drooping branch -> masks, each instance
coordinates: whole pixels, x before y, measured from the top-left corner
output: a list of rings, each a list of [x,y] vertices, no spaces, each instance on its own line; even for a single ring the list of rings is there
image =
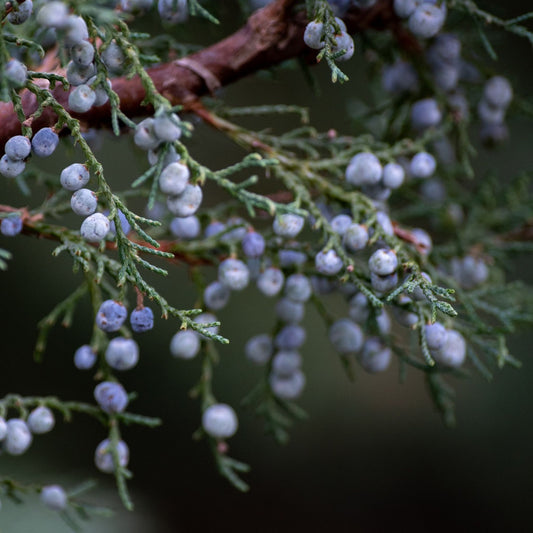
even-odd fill
[[[188,106],[200,97],[219,87],[224,86],[253,73],[279,64],[289,59],[302,56],[310,62],[315,61],[315,52],[306,47],[303,41],[303,34],[307,20],[304,11],[294,11],[295,0],[277,0],[251,15],[246,24],[232,35],[213,45],[180,60],[159,65],[147,70],[157,89],[174,105]],[[391,29],[406,48],[413,48],[413,40],[402,28],[392,9],[392,0],[381,0],[368,10],[352,8],[344,18],[351,33],[373,28],[380,30]],[[124,77],[113,79],[113,88],[119,96],[123,113],[130,117],[146,114],[147,109],[141,105],[146,93],[139,78],[128,79]],[[20,133],[20,123],[10,103],[0,103],[0,148],[12,136]],[[110,105],[103,105],[83,114],[71,113],[89,127],[101,127],[110,123]],[[57,119],[53,111],[48,108],[31,123],[34,131],[46,126],[53,126]],[[24,112],[27,118],[37,110],[36,96],[24,90],[21,95]],[[53,91],[55,99],[68,110],[68,92],[59,87]]]

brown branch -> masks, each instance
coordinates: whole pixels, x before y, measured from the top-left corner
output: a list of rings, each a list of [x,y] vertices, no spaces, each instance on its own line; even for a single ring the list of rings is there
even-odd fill
[[[260,70],[269,68],[294,57],[303,57],[310,63],[315,62],[316,52],[307,48],[302,39],[307,19],[304,12],[292,10],[297,0],[275,0],[274,2],[252,14],[245,25],[235,33],[215,44],[180,60],[159,65],[146,70],[157,88],[173,105],[189,106],[216,86],[224,86]],[[368,10],[351,9],[344,18],[350,33],[360,32],[370,28],[381,30],[390,29],[404,48],[412,50],[417,42],[403,28],[392,8],[392,0],[381,0]],[[113,89],[119,94],[121,109],[130,118],[148,113],[141,104],[146,94],[139,78],[128,79],[123,77],[113,79]],[[21,133],[20,124],[11,104],[0,103],[0,148],[11,136]],[[110,125],[110,105],[103,105],[83,114],[71,113],[87,127],[100,127]],[[48,108],[31,123],[34,131],[46,126],[54,126],[58,117]],[[21,94],[23,108],[27,118],[37,110],[36,96],[24,89]],[[55,98],[68,110],[68,92],[58,87],[53,92]]]

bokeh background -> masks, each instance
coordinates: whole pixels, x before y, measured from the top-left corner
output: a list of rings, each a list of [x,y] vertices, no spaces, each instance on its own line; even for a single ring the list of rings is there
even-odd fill
[[[217,475],[207,444],[190,439],[199,422],[199,404],[187,395],[200,373],[199,361],[176,361],[169,355],[168,344],[178,324],[158,320],[155,329],[139,338],[141,362],[123,378],[127,388],[140,394],[131,407],[134,412],[161,417],[165,422],[160,429],[124,428],[135,476],[130,485],[136,508],[134,514],[122,510],[111,479],[98,473],[92,465],[93,450],[104,436],[103,427],[79,414],[70,425],[59,421],[54,432],[36,438],[29,452],[19,458],[0,455],[0,473],[21,479],[73,487],[83,479],[97,479],[98,487],[86,495],[87,501],[115,509],[114,518],[94,518],[83,531],[98,533],[114,532],[305,531],[530,531],[533,526],[530,509],[533,495],[532,411],[532,331],[517,333],[511,341],[512,353],[524,362],[521,370],[506,368],[490,384],[474,373],[468,380],[451,380],[457,392],[457,428],[446,429],[431,404],[421,377],[414,370],[400,386],[396,364],[383,375],[368,376],[359,371],[355,384],[349,382],[326,339],[324,326],[313,311],[305,317],[308,339],[303,351],[307,386],[300,402],[310,418],[293,426],[290,443],[281,447],[263,434],[262,422],[239,404],[260,377],[261,370],[246,362],[242,348],[248,336],[266,331],[274,322],[273,305],[251,289],[233,296],[230,305],[218,315],[231,345],[220,348],[221,362],[215,372],[215,395],[238,409],[241,429],[230,442],[231,455],[251,464],[250,494],[239,494]],[[26,237],[2,238],[0,245],[14,251],[8,271],[0,273],[0,395],[11,392],[92,401],[93,376],[73,368],[72,352],[89,338],[92,323],[88,305],[80,306],[73,329],[54,328],[43,364],[34,363],[31,357],[38,320],[75,287],[79,277],[72,273],[69,257],[52,258],[53,243]],[[355,131],[347,110],[376,103],[366,79],[365,55],[360,52],[346,67],[352,81],[344,86],[330,86],[325,65],[314,69],[321,94],[312,90],[298,69],[285,67],[241,81],[219,95],[232,104],[294,103],[309,107],[313,124],[321,130]],[[479,175],[496,170],[503,179],[520,169],[531,169],[531,127],[516,113],[510,120],[511,140],[492,153],[483,149],[476,165]],[[0,533],[62,533],[70,530],[58,517],[30,496],[22,507],[4,499],[0,517]],[[112,186],[123,189],[146,168],[145,156],[134,148],[130,137],[116,139],[104,132],[99,153]],[[488,62],[490,70],[511,77],[518,93],[530,96],[532,50],[519,38],[498,37],[499,62]],[[235,161],[243,154],[221,135],[199,124],[187,145],[197,158],[214,169]],[[168,279],[151,279],[175,305],[184,308],[194,305],[195,295],[185,267],[172,267]],[[228,23],[217,29],[194,22],[175,33],[188,42],[212,43],[239,23],[227,16]],[[44,192],[37,189],[29,200],[3,179],[0,183],[0,203],[39,205]],[[76,152],[66,142],[45,167],[54,173],[76,159]],[[530,260],[516,260],[507,275],[533,281]],[[523,9],[523,2],[516,1],[494,6],[503,15],[515,15]],[[226,16],[236,6],[228,1]]]

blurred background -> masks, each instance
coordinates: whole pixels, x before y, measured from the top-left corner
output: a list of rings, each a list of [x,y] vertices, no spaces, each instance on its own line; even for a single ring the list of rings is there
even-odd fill
[[[223,324],[221,332],[232,341],[220,349],[221,362],[215,373],[214,395],[237,408],[241,428],[230,442],[230,455],[252,465],[249,494],[240,494],[217,475],[207,444],[190,439],[199,423],[199,404],[187,394],[200,375],[199,361],[177,361],[170,356],[168,346],[178,324],[158,320],[153,331],[136,337],[142,351],[139,365],[122,377],[127,388],[140,394],[130,407],[135,412],[164,419],[160,429],[124,428],[123,436],[131,448],[130,467],[135,475],[130,486],[136,509],[132,514],[122,509],[111,478],[100,474],[92,465],[95,446],[105,437],[103,427],[79,414],[70,425],[59,422],[52,433],[37,437],[24,457],[0,456],[0,473],[25,481],[62,484],[68,489],[86,479],[97,479],[98,487],[86,495],[86,501],[114,509],[114,518],[93,518],[83,530],[92,533],[120,532],[297,531],[530,531],[533,526],[530,509],[533,492],[532,416],[532,330],[514,335],[510,351],[524,363],[522,369],[505,368],[490,384],[473,372],[469,380],[450,379],[457,392],[457,428],[446,429],[432,406],[420,374],[411,369],[406,382],[400,386],[396,364],[381,376],[358,373],[355,383],[350,383],[326,338],[324,325],[310,308],[305,320],[308,336],[303,352],[307,386],[299,404],[309,413],[309,420],[295,423],[289,444],[281,447],[263,433],[262,422],[239,403],[259,379],[261,370],[244,359],[243,345],[250,336],[267,331],[274,323],[273,305],[251,288],[242,294],[234,293],[229,306],[218,315]],[[43,364],[31,361],[37,322],[79,282],[66,255],[52,258],[53,243],[22,237],[1,240],[0,245],[14,252],[8,271],[0,273],[1,301],[0,396],[14,391],[23,395],[52,395],[92,402],[93,375],[75,370],[71,359],[76,348],[89,340],[92,321],[87,303],[79,308],[73,329],[54,328]],[[342,86],[331,86],[325,64],[313,69],[321,94],[314,93],[299,70],[285,67],[249,78],[225,89],[220,96],[232,105],[295,103],[309,108],[313,124],[320,130],[355,131],[347,111],[364,103],[371,106],[378,100],[367,84],[364,54],[360,53],[346,67],[352,81]],[[509,120],[511,138],[502,148],[489,152],[481,147],[476,169],[480,176],[493,169],[503,177],[521,169],[531,170],[531,126],[515,114]],[[117,139],[105,131],[99,155],[111,185],[122,190],[146,169],[146,159],[127,136]],[[31,496],[22,507],[3,498],[0,519],[0,533],[63,533],[71,530],[52,512],[45,509]],[[510,77],[518,93],[531,95],[531,49],[519,38],[498,38],[499,62],[489,62],[490,70]],[[194,156],[213,169],[239,160],[243,153],[219,134],[196,122],[194,134],[187,144]],[[149,278],[179,308],[193,307],[196,297],[185,266],[172,267],[167,279]],[[193,22],[181,30],[185,41],[213,42],[236,26],[234,21],[219,29]],[[5,180],[0,180],[0,203],[36,206],[43,200],[43,190],[36,189],[29,200]],[[64,141],[61,151],[43,165],[55,173],[80,155]],[[533,281],[530,259],[510,265],[509,276]],[[498,8],[502,15],[517,15],[523,3],[515,1]],[[210,190],[209,203],[217,201]]]

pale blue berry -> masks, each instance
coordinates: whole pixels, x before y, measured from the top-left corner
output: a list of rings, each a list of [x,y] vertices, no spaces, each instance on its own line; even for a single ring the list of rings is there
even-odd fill
[[[122,371],[131,369],[137,364],[139,357],[139,349],[137,344],[133,339],[129,339],[122,337],[114,337],[109,343],[105,352],[105,359],[111,368]]]
[[[298,370],[288,376],[282,376],[272,372],[269,377],[269,384],[273,394],[277,397],[284,400],[293,400],[298,398],[302,393],[305,386],[306,379],[302,371]]]
[[[188,18],[188,9],[187,0],[158,0],[158,12],[163,22],[170,24],[175,24],[185,22]]]
[[[257,287],[264,295],[269,297],[277,295],[281,290],[283,286],[284,282],[284,274],[279,268],[275,267],[268,267],[258,276],[257,281]]]
[[[88,189],[82,188],[74,192],[71,198],[71,207],[74,213],[83,216],[87,216],[92,214],[96,211],[97,205],[97,198],[96,194],[92,191]]]
[[[156,137],[154,130],[154,119],[150,117],[145,119],[138,124],[135,129],[134,136],[134,143],[140,148],[144,150],[153,150],[157,148],[161,141]]]
[[[33,0],[25,0],[24,3],[19,3],[18,6],[13,6],[13,9],[6,17],[9,22],[14,25],[18,25],[22,24],[28,20],[32,13],[33,9]]]
[[[353,321],[347,318],[336,320],[329,329],[328,336],[331,343],[337,352],[344,354],[358,352],[362,347],[364,338],[361,328]]]
[[[77,113],[84,113],[90,110],[94,103],[96,99],[96,95],[93,89],[87,85],[83,84],[74,88],[69,95],[68,101],[69,107],[71,110]]]
[[[89,37],[87,25],[82,17],[74,15],[69,15],[67,19],[67,23],[65,29],[64,37],[64,41],[67,47],[71,47],[83,41],[87,41]]]
[[[218,439],[225,439],[231,437],[236,433],[238,426],[238,422],[236,414],[232,407],[226,404],[213,404],[204,411],[202,417],[202,426],[206,433],[212,437]]]
[[[438,350],[443,346],[447,335],[447,331],[443,324],[436,322],[432,324],[425,325],[425,333],[427,345],[429,350],[433,351]]]
[[[416,178],[427,178],[432,176],[435,171],[436,167],[436,162],[434,156],[426,152],[419,152],[411,160],[409,169],[412,176]]]
[[[68,8],[66,4],[60,1],[53,1],[46,3],[42,6],[37,14],[37,23],[41,26],[59,29],[66,27],[68,20]]]
[[[201,230],[201,225],[197,216],[194,215],[186,217],[176,217],[172,219],[169,227],[172,234],[179,239],[190,240],[197,238],[200,234]]]
[[[442,345],[439,349],[432,351],[431,354],[436,363],[451,368],[458,368],[464,363],[466,356],[467,348],[465,339],[460,333],[454,330],[448,330]]]
[[[67,65],[66,74],[67,79],[71,85],[76,87],[86,83],[88,84],[92,78],[96,75],[96,66],[92,63],[86,66],[81,65],[71,60]]]
[[[232,290],[242,290],[249,284],[250,274],[247,265],[241,261],[237,259],[228,258],[220,263],[218,270],[218,280]]]
[[[179,126],[179,120],[177,114],[175,114],[156,116],[154,119],[154,132],[157,138],[163,141],[172,143],[181,137],[181,130]]]
[[[91,177],[86,166],[78,163],[74,163],[63,169],[60,176],[61,185],[67,190],[72,191],[77,191],[86,185]]]
[[[47,407],[43,406],[39,406],[31,411],[29,415],[27,420],[27,424],[30,430],[34,434],[43,434],[48,432],[52,430],[55,425],[55,419],[52,411]]]
[[[91,369],[96,362],[97,356],[93,349],[88,345],[83,345],[75,351],[74,358],[74,364],[78,369],[83,370]]]
[[[59,137],[50,127],[46,127],[41,129],[33,136],[32,141],[32,150],[35,155],[41,157],[48,157],[54,152],[57,147],[59,142]]]
[[[417,37],[426,39],[435,36],[442,28],[444,24],[446,16],[445,10],[428,3],[423,3],[409,16],[408,25],[411,32]]]
[[[369,238],[368,230],[366,226],[359,224],[351,224],[347,229],[343,237],[343,244],[346,249],[351,252],[354,252],[365,248],[368,242]]]
[[[112,73],[120,73],[124,67],[125,57],[124,53],[120,47],[115,41],[111,41],[108,46],[101,54],[101,58],[104,63],[108,69]]]
[[[277,235],[288,238],[292,238],[297,236],[303,228],[304,224],[304,218],[298,215],[290,213],[285,213],[283,214],[277,215],[273,223],[273,230]]]
[[[302,321],[304,316],[305,309],[303,303],[293,301],[287,298],[281,298],[277,303],[275,309],[276,313],[278,317],[282,322],[289,323],[297,323]]]
[[[384,186],[393,189],[397,189],[403,184],[405,176],[405,172],[402,166],[396,163],[388,163],[383,169],[383,174],[382,178]]]
[[[289,377],[300,369],[302,362],[302,358],[300,354],[293,350],[280,350],[275,355],[272,361],[272,373],[278,376]]]
[[[323,47],[325,43],[322,38],[323,30],[324,30],[323,23],[318,21],[312,21],[307,24],[305,29],[303,38],[306,45],[314,49],[319,49]]]
[[[412,299],[407,296],[403,294],[398,296],[397,303],[402,307],[393,307],[393,314],[397,322],[401,325],[405,327],[410,328],[414,326],[418,323],[419,319],[418,315],[416,313],[409,310],[410,306],[412,303]]]
[[[140,333],[148,331],[152,329],[154,324],[154,316],[153,312],[151,308],[142,306],[133,310],[130,315],[130,322],[133,332]]]
[[[293,274],[288,277],[285,284],[285,296],[290,299],[297,302],[306,302],[312,296],[312,288],[311,283],[308,277],[302,274],[296,273],[298,274]]]
[[[249,339],[246,344],[244,350],[246,358],[256,364],[261,365],[266,364],[269,360],[273,353],[274,347],[271,336],[267,334],[260,334]]]
[[[30,140],[26,137],[21,135],[17,135],[12,137],[6,142],[5,147],[5,154],[10,160],[15,161],[22,160],[26,159],[29,155],[31,151],[31,144]]]
[[[281,350],[296,350],[304,344],[306,340],[306,332],[304,328],[295,324],[290,324],[283,327],[276,336],[274,341],[277,348]]]
[[[355,47],[353,39],[346,31],[342,31],[341,33],[335,36],[336,45],[332,49],[333,54],[334,53],[344,50],[343,54],[336,58],[337,61],[347,61],[354,55]]]
[[[94,397],[102,410],[109,414],[119,413],[124,411],[129,401],[127,393],[121,384],[114,382],[106,381],[97,385],[94,390]]]
[[[369,316],[370,312],[367,297],[362,293],[356,293],[351,299],[349,303],[349,314],[351,319],[360,324],[365,322]]]
[[[117,331],[121,328],[127,317],[127,308],[120,302],[110,299],[103,302],[100,306],[96,316],[96,325],[105,332],[113,332]]]
[[[398,60],[396,62],[383,68],[382,75],[382,85],[385,91],[394,95],[399,95],[407,93],[416,93],[419,88],[419,83],[418,74],[412,64],[406,61]]]
[[[10,59],[5,65],[3,74],[5,78],[9,83],[12,87],[17,88],[23,87],[26,83],[27,79],[27,67],[22,63],[16,59]]]
[[[70,55],[73,62],[83,67],[88,67],[93,62],[94,56],[94,47],[90,42],[86,41],[82,41],[74,45],[70,50]]]
[[[187,217],[192,215],[197,211],[201,204],[203,199],[203,195],[201,187],[199,185],[187,184],[183,192],[176,196],[169,196],[167,199],[167,206],[170,212],[176,216],[181,217]]]
[[[67,495],[65,491],[61,486],[57,485],[49,485],[43,487],[40,494],[40,498],[42,503],[47,507],[54,511],[63,511],[66,509],[68,501]]]
[[[361,351],[357,356],[358,361],[364,370],[370,373],[377,373],[385,371],[390,364],[392,354],[390,349],[384,346],[382,342],[379,338],[371,337],[366,340]]]
[[[365,152],[357,154],[351,159],[346,171],[346,179],[348,183],[357,186],[370,185],[378,183],[382,177],[383,169],[379,160],[374,154]]]
[[[204,325],[217,322],[216,316],[211,313],[202,313],[198,315],[194,318],[194,322],[202,325],[204,330],[212,335],[217,335],[219,331],[219,326],[215,325],[207,327]],[[203,338],[207,338],[204,334],[199,333]]]
[[[368,264],[370,271],[378,275],[383,276],[389,275],[396,271],[398,264],[398,259],[396,254],[393,250],[387,249],[379,249],[373,253],[369,259]]]
[[[96,467],[101,471],[105,473],[113,473],[116,469],[112,449],[113,444],[109,439],[105,439],[97,446],[94,459]],[[124,468],[128,465],[129,459],[129,449],[127,445],[124,441],[120,440],[117,443],[116,450],[118,458],[118,466]]]
[[[231,292],[228,286],[225,285],[219,281],[214,281],[207,286],[204,291],[203,295],[205,304],[208,308],[212,310],[217,311],[225,307],[229,301],[230,296]]]
[[[414,103],[411,109],[411,122],[414,129],[418,131],[422,131],[431,127],[437,126],[442,121],[442,114],[436,100],[432,98],[425,98]]]
[[[371,271],[371,285],[374,290],[377,294],[382,295],[390,291],[398,285],[398,276],[396,272],[389,275],[382,276],[375,273]]]
[[[341,236],[343,236],[348,228],[353,223],[352,219],[349,215],[343,214],[339,214],[333,218],[330,222],[331,227],[335,232]]]
[[[0,442],[4,440],[7,434],[7,426],[6,422],[4,418],[0,416]]]
[[[506,109],[509,105],[513,97],[513,89],[508,79],[501,76],[494,76],[488,80],[485,84],[483,92],[483,97],[490,106]]]
[[[5,153],[0,159],[0,174],[7,178],[14,178],[19,175],[24,171],[25,167],[25,162],[21,160],[13,160],[9,158]]]
[[[253,231],[246,233],[242,240],[242,247],[244,254],[248,257],[252,258],[261,257],[265,250],[266,245],[264,237],[258,232]]]
[[[174,162],[167,166],[162,172],[159,178],[159,186],[161,191],[165,194],[173,196],[182,194],[189,183],[190,173],[189,168],[184,164],[180,162]]]
[[[11,455],[21,455],[29,448],[32,442],[33,438],[32,434],[25,421],[17,418],[12,418],[7,421],[6,424],[7,429],[5,438],[3,444],[4,451]]]
[[[342,260],[333,249],[327,251],[323,250],[316,254],[315,259],[315,267],[318,272],[325,275],[334,275],[340,272],[343,267],[343,262]]]
[[[421,3],[422,0],[394,0],[394,5],[393,3],[395,13],[401,18],[406,18],[410,16]]]
[[[23,226],[23,222],[21,216],[10,216],[5,218],[1,219],[0,224],[0,233],[5,236],[12,237],[19,234],[22,230]]]
[[[392,222],[390,218],[386,213],[382,211],[378,211],[376,214],[376,222],[381,228],[384,234],[390,236],[394,235],[394,228]]]
[[[279,250],[278,257],[279,255],[279,263],[281,267],[292,267],[304,264],[307,260],[307,255],[303,252],[295,250],[287,249]]]
[[[181,330],[172,337],[170,345],[170,352],[175,357],[183,359],[192,359],[197,355],[200,349],[200,340],[198,334],[191,330]]]

